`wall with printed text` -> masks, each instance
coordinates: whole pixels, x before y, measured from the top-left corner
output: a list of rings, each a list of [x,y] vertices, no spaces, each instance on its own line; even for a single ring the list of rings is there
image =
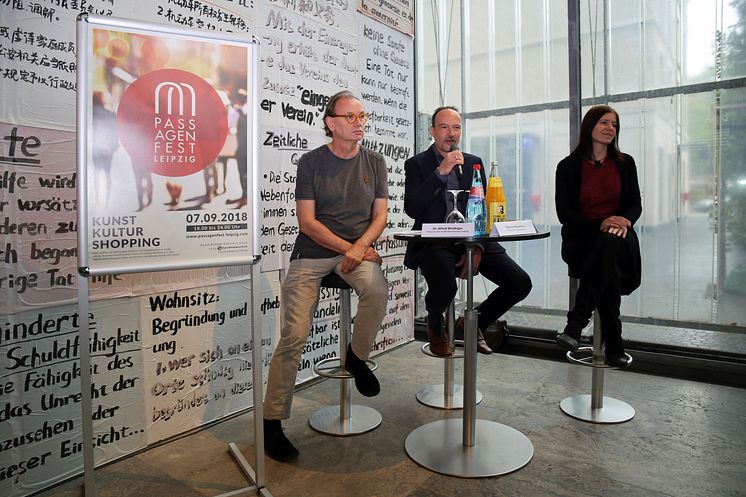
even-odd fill
[[[404,245],[386,234],[408,229],[411,222],[403,212],[404,159],[414,154],[413,37],[389,26],[414,24],[409,0],[386,2],[393,11],[382,13],[379,3],[344,0],[215,0],[209,3],[177,0],[51,0],[36,2],[4,1],[0,23],[0,356],[0,495],[26,496],[81,472],[83,444],[92,442],[99,465],[252,406],[252,368],[267,368],[279,333],[280,287],[297,232],[294,195],[297,161],[303,153],[327,142],[320,120],[329,97],[343,88],[358,94],[370,115],[363,144],[385,156],[388,168],[389,216],[385,236],[376,244],[390,285],[388,311],[374,347],[374,355],[413,339],[413,274],[403,266]],[[260,198],[261,281],[255,283],[262,343],[252,343],[250,268],[241,266],[98,276],[90,279],[91,342],[80,343],[77,293],[76,52],[76,17],[81,13],[158,23],[190,30],[228,32],[260,41],[260,102],[246,102],[259,113],[259,184],[254,185]],[[218,70],[204,78],[223,96],[231,129],[215,162],[177,186],[153,173],[150,204],[137,206],[140,175],[120,143],[112,144],[107,202],[128,202],[142,212],[165,217],[171,212],[206,212],[240,203],[241,191],[236,156],[236,114],[242,92],[236,76],[241,64],[227,51],[218,55]],[[150,71],[168,68],[180,48],[113,36],[94,40],[104,62],[93,83],[105,98],[100,102],[112,112],[129,85]],[[324,291],[299,370],[299,383],[313,378],[313,363],[338,353],[338,295]],[[94,440],[81,440],[80,349],[88,346],[92,357],[92,384]],[[262,346],[263,364],[254,366],[250,360],[253,346]],[[136,50],[138,65],[123,63]]]

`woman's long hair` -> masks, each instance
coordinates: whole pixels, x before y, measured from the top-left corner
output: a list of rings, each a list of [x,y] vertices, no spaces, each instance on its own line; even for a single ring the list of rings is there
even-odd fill
[[[612,142],[608,145],[607,152],[608,156],[618,162],[623,162],[624,158],[618,146],[618,140],[620,132],[620,125],[619,114],[611,107],[607,105],[597,105],[588,110],[581,123],[578,143],[571,154],[592,160],[594,159],[593,152],[592,131],[600,119],[607,113],[614,113],[617,120],[617,125],[616,134]]]

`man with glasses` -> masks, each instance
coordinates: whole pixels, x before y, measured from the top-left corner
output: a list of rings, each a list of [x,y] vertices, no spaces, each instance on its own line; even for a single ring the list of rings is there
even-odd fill
[[[388,283],[381,268],[382,258],[372,247],[386,225],[388,192],[386,163],[383,156],[359,145],[368,117],[361,102],[350,91],[341,91],[330,98],[323,117],[324,129],[331,142],[303,155],[298,164],[295,196],[300,233],[295,242],[287,275],[282,284],[282,298],[281,337],[271,361],[264,405],[264,428],[266,453],[275,460],[286,461],[297,457],[298,451],[282,432],[281,420],[289,418],[298,367],[318,302],[321,278],[334,271],[355,290],[359,298],[351,342],[346,353],[345,368],[354,376],[356,388],[365,396],[376,396],[380,390],[379,381],[365,363],[385,314],[388,295]]]
[[[433,145],[423,152],[405,161],[405,192],[404,211],[415,220],[414,229],[419,231],[424,223],[442,223],[453,206],[453,200],[447,206],[446,190],[469,190],[472,180],[472,165],[477,164],[485,165],[481,158],[458,150],[461,134],[461,118],[457,108],[448,106],[436,109],[433,113],[430,134],[434,141]],[[427,331],[431,352],[440,356],[452,356],[452,349],[443,329],[443,314],[457,292],[456,277],[466,278],[465,249],[461,246],[450,246],[425,241],[408,244],[404,264],[411,269],[419,269],[428,286],[424,301],[427,312]],[[530,276],[509,257],[504,248],[497,243],[489,243],[483,247],[476,247],[473,253],[473,274],[479,273],[498,286],[478,307],[478,352],[489,355],[492,351],[484,337],[484,332],[503,314],[528,295],[532,287]],[[463,340],[464,317],[456,322],[455,338]],[[457,199],[457,208],[464,214],[468,196],[464,194]]]

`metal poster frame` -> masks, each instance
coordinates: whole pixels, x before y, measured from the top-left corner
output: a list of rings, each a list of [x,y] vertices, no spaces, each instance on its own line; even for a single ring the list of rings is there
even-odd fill
[[[255,106],[259,101],[259,40],[253,36],[250,42],[232,34],[204,32],[127,19],[81,14],[77,20],[77,120],[78,226],[78,305],[81,318],[80,339],[83,344],[90,344],[90,329],[88,277],[92,276],[240,265],[251,265],[251,308],[252,364],[262,364],[261,335],[261,329],[258,322],[259,306],[255,296],[260,280],[258,261],[262,258],[257,229],[259,222],[258,168],[259,160],[259,118]],[[236,256],[195,260],[180,260],[167,264],[144,263],[124,260],[120,266],[96,267],[90,260],[88,223],[89,207],[89,186],[88,182],[90,114],[92,84],[89,61],[93,27],[104,29],[114,29],[141,34],[168,36],[218,42],[246,47],[248,55],[247,101],[253,104],[247,116],[247,182],[251,182],[246,192],[252,201],[245,206],[252,223],[245,252]],[[263,383],[261,367],[252,367],[255,450],[255,472],[249,465],[234,443],[229,443],[229,448],[241,470],[253,485],[223,494],[223,497],[249,495],[272,496],[265,486],[263,419]],[[80,351],[82,427],[83,440],[93,440],[91,380],[91,359],[89,347],[83,346]],[[84,494],[88,497],[95,497],[95,474],[94,446],[89,443],[83,443]]]
[[[199,253],[158,254],[150,258],[133,256],[132,252],[145,252],[120,250],[106,258],[102,250],[92,250],[90,243],[96,239],[95,230],[88,229],[95,225],[92,209],[99,209],[110,218],[136,217],[138,222],[149,221],[152,225],[153,208],[144,216],[140,212],[122,210],[115,206],[92,206],[90,196],[92,192],[86,167],[92,160],[92,143],[99,135],[93,126],[91,98],[93,82],[92,59],[93,29],[97,28],[137,35],[160,36],[180,39],[186,41],[202,41],[246,48],[250,59],[259,41],[253,36],[251,43],[235,35],[189,30],[163,25],[118,18],[102,17],[80,14],[78,24],[79,44],[84,51],[78,50],[77,113],[78,199],[77,219],[78,225],[79,265],[87,275],[116,274],[251,264],[255,262],[248,249],[257,244],[256,224],[244,233],[250,239],[240,243],[242,250],[226,250],[226,236],[222,238],[223,247],[215,245],[210,249],[205,248]],[[174,239],[171,247],[188,244],[195,245],[186,234],[193,228],[219,234],[223,228],[233,228],[230,224],[234,216],[205,216],[196,221],[190,221],[184,211],[185,233],[174,233],[175,217],[181,212],[168,210],[172,219],[156,218],[156,228]],[[256,111],[252,103],[251,118],[247,123],[247,145],[252,151],[252,163],[246,166],[253,169],[258,162],[254,154],[257,142],[250,141],[258,131],[258,119],[254,119]],[[174,107],[180,108],[171,113],[171,104],[178,96],[171,97],[173,88],[165,86],[159,95],[168,94],[168,111],[159,111],[170,117],[177,112],[181,117],[189,112],[189,105],[184,105],[186,99],[182,97]],[[247,61],[253,72],[248,76],[247,93],[258,84],[258,60]],[[133,165],[141,169],[143,163],[153,161],[152,148],[150,153],[132,160]],[[150,144],[147,136],[142,136],[136,146],[141,149]],[[117,242],[118,235],[104,233],[105,242]],[[198,97],[192,96],[192,117],[196,117],[195,101]],[[242,211],[234,210],[229,214],[242,214],[250,209],[247,204]],[[129,84],[134,85],[148,75],[144,74]],[[160,86],[174,84],[170,81],[155,88],[157,98]],[[155,112],[158,113],[158,101],[155,97]],[[176,95],[180,95],[183,89],[177,88]],[[144,124],[152,127],[152,121]],[[152,235],[136,235],[141,238]],[[127,109],[120,106],[119,112]],[[134,132],[145,132],[143,128]],[[190,94],[195,95],[193,87]]]

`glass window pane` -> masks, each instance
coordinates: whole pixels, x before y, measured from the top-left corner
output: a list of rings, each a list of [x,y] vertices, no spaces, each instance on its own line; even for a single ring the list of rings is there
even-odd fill
[[[643,28],[644,46],[642,56],[642,63],[644,79],[642,84],[644,89],[662,88],[677,85],[679,80],[678,71],[679,62],[677,50],[679,45],[677,35],[678,2],[672,2],[668,0],[648,0],[644,3],[645,7]],[[621,39],[618,44],[623,47],[625,41]],[[618,70],[622,71],[623,67],[617,66]]]
[[[631,297],[622,300],[622,314],[674,319],[676,314],[676,301],[674,289],[676,285],[678,259],[676,207],[678,203],[677,170],[676,99],[665,98],[636,101],[613,105],[620,115],[619,143],[621,150],[629,154],[635,159],[642,196],[643,210],[642,216],[635,226],[640,240],[643,263],[643,284]]]
[[[568,80],[569,76],[568,67],[569,67],[567,38],[568,34],[567,17],[567,2],[548,1],[549,15],[549,52],[548,56],[549,62],[549,74],[547,75],[549,88],[548,101],[560,101],[568,99],[569,89]]]
[[[673,316],[677,319],[710,323],[713,309],[716,239],[714,219],[715,211],[715,188],[716,128],[715,93],[709,92],[682,96],[680,161],[679,188],[679,216],[676,236],[678,245],[676,257],[680,261],[677,265],[677,285],[673,292],[677,297],[678,312]]]
[[[493,52],[494,61],[496,72],[494,83],[491,88],[494,96],[494,108],[505,108],[519,105],[517,94],[516,79],[517,66],[515,49],[516,45],[515,4],[514,0],[494,0],[495,30]],[[474,70],[478,70],[478,66],[473,66]]]
[[[723,90],[721,97],[721,110],[720,131],[722,151],[721,156],[721,168],[722,177],[721,184],[724,207],[724,240],[719,248],[719,256],[725,259],[721,262],[723,278],[718,306],[718,322],[725,324],[737,323],[742,326],[746,325],[746,308],[743,304],[746,299],[746,164],[744,160],[746,156],[746,105],[746,88]]]
[[[467,99],[464,105],[471,112],[486,110],[494,108],[494,85],[498,83],[495,78],[495,67],[492,59],[491,40],[494,35],[496,19],[490,16],[491,0],[476,0],[470,2],[469,23],[468,30],[469,64],[470,70],[469,75],[465,82],[466,87]]]
[[[728,79],[742,77],[746,76],[746,1],[734,2],[728,1],[722,6],[723,14],[722,29],[725,34],[724,44],[723,67],[723,78]]]
[[[445,3],[446,9],[442,9],[443,4],[427,2],[418,4],[422,7],[418,12],[417,55],[418,109],[435,109],[444,102],[448,105],[461,105],[461,11],[460,2],[454,1]]]
[[[596,87],[602,90],[607,87],[608,94],[638,91],[642,89],[642,73],[643,69],[641,60],[642,44],[642,34],[640,30],[640,24],[642,17],[640,9],[640,2],[609,2],[608,40],[609,46],[608,75],[604,76],[603,69],[604,59],[603,9],[600,2],[592,2],[591,14],[592,18],[588,19],[588,6],[581,10],[581,16],[586,13],[586,21],[591,28],[590,32],[594,35],[580,42],[588,44],[590,56],[591,45],[597,61],[596,66]],[[583,82],[583,95],[590,95],[586,86]],[[583,74],[583,80],[587,77],[584,63]],[[599,6],[599,12],[595,13],[595,6]],[[605,76],[608,81],[606,87],[604,82]],[[589,77],[594,73],[588,72]],[[597,91],[597,95],[603,94]]]
[[[540,0],[522,0],[520,4],[520,38],[519,53],[520,81],[518,87],[520,95],[519,99],[520,105],[526,105],[544,102],[546,98],[545,93],[545,70],[546,58],[544,28],[545,19],[544,2]]]
[[[746,325],[746,197],[746,121],[746,88],[687,87],[676,93],[677,86],[721,82],[746,76],[746,3],[717,0],[711,2],[654,0],[623,2],[580,0],[582,95],[586,103],[609,103],[620,112],[620,147],[636,159],[643,198],[643,215],[637,225],[644,264],[642,287],[622,302],[622,314],[628,316],[742,326]],[[557,162],[570,151],[568,108],[554,108],[568,100],[567,3],[544,0],[472,0],[468,2],[418,2],[424,28],[450,32],[449,57],[435,55],[435,36],[419,32],[417,42],[432,45],[418,49],[418,72],[426,65],[428,78],[418,77],[418,112],[428,114],[442,102],[460,106],[465,114],[463,149],[481,156],[486,165],[497,158],[508,198],[508,218],[530,219],[552,231],[552,238],[537,244],[505,244],[510,254],[531,274],[535,289],[521,306],[563,311],[567,310],[567,270],[560,256],[561,239],[554,204],[554,175]],[[459,8],[468,7],[468,43],[461,48]],[[466,101],[460,103],[461,53],[469,57],[465,82]],[[505,110],[526,105],[537,106],[537,111],[503,115]],[[436,83],[440,78],[449,82],[442,101]],[[429,10],[435,5],[442,11],[438,22]],[[428,124],[422,121],[417,127],[425,137]],[[436,63],[449,67],[439,72]]]
[[[716,21],[716,10],[712,3],[704,2],[697,0],[688,0],[683,10],[683,57],[682,64],[684,85],[715,80],[715,51],[717,26]]]
[[[426,2],[419,5],[423,8],[418,11],[417,22],[417,41],[416,45],[417,59],[416,67],[417,83],[417,98],[420,109],[436,108],[432,105],[438,102],[438,65],[436,37],[434,22],[435,16],[430,3]]]

